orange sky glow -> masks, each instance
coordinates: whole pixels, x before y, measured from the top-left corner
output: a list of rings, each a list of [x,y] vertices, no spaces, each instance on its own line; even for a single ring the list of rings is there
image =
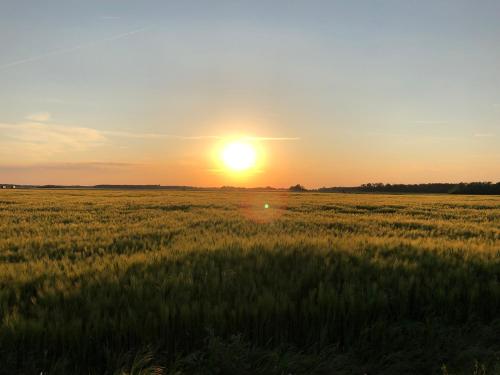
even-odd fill
[[[307,187],[352,186],[370,182],[401,183],[500,181],[500,30],[498,2],[477,3],[447,0],[440,2],[325,2],[316,7],[305,1],[285,6],[279,2],[218,2],[210,3],[135,1],[124,0],[114,5],[91,0],[75,4],[33,2],[29,7],[12,1],[0,15],[0,41],[3,37],[0,64],[0,183],[85,185],[106,184],[150,184],[204,186],[286,187],[299,183]],[[240,141],[249,143],[255,151],[255,165],[240,171],[227,167],[250,156],[234,155],[223,163],[220,153],[226,144]]]

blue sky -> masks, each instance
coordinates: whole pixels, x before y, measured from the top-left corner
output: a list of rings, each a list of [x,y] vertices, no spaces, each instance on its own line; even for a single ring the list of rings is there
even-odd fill
[[[500,2],[494,1],[129,1],[4,1],[0,6],[0,181],[22,183],[144,183],[213,185],[228,184],[285,186],[299,182],[309,186],[349,185],[372,181],[407,182],[500,180]],[[264,161],[258,172],[240,181],[214,168],[211,154],[225,138],[237,135],[253,136]]]

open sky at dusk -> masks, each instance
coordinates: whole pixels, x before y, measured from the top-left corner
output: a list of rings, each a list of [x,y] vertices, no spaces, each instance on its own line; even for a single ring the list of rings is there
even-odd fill
[[[196,1],[19,1],[0,2],[0,182],[23,184],[125,184],[283,186],[300,183],[308,187],[355,185],[367,182],[413,183],[424,182],[499,181],[500,173],[500,1]],[[219,156],[227,141],[242,139],[256,151],[257,164],[244,173],[235,173],[222,166]]]

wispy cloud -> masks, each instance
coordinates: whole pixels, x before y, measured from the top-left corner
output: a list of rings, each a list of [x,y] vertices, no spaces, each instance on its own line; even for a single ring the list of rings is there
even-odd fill
[[[92,169],[96,170],[109,169],[119,169],[133,167],[140,165],[136,163],[114,162],[106,162],[86,161],[84,162],[64,162],[42,163],[36,163],[24,164],[18,163],[0,164],[0,170],[8,171],[13,170],[19,171],[20,170],[30,170],[34,169],[41,170],[78,170],[80,169],[85,170]]]
[[[102,134],[119,137],[139,139],[168,139],[191,140],[218,139],[225,139],[229,137],[218,135],[184,135],[161,133],[140,133],[117,131],[103,131]],[[276,137],[254,136],[242,136],[240,137],[233,137],[241,140],[256,141],[296,141],[301,139],[298,137]]]
[[[56,104],[61,104],[66,102],[62,99],[58,98],[43,97],[45,98],[41,98],[40,101],[47,103]]]
[[[300,140],[300,137],[244,137],[241,139],[252,141],[296,141]]]
[[[424,125],[435,125],[448,124],[448,121],[444,120],[434,120],[430,119],[432,120],[418,120],[414,121],[415,124]]]
[[[110,15],[103,15],[99,17],[102,20],[117,20],[121,18],[122,17]]]
[[[0,123],[0,145],[1,153],[5,155],[16,155],[20,158],[26,157],[31,158],[41,158],[60,153],[87,150],[102,144],[106,141],[106,137],[97,130],[91,128],[59,125],[37,122],[24,122],[15,124]]]
[[[124,38],[143,32],[152,27],[150,26],[137,29],[133,30],[123,33],[114,35],[109,37],[83,44],[77,45],[71,47],[52,50],[42,54],[30,57],[23,59],[13,61],[6,63],[0,65],[0,71],[20,65],[24,64],[38,61],[43,59],[57,55],[64,54],[88,48],[101,44],[110,42],[118,40]]]
[[[48,111],[28,115],[25,121],[18,123],[0,123],[0,160],[9,161],[40,161],[53,159],[53,157],[62,158],[73,156],[75,152],[87,151],[103,145],[118,148],[129,148],[134,146],[129,141],[135,139],[154,142],[161,140],[183,140],[187,141],[208,140],[246,140],[252,142],[285,141],[296,141],[301,138],[295,137],[239,136],[241,137],[214,135],[185,135],[162,133],[138,133],[122,131],[112,131],[100,130],[92,128],[57,124],[51,123],[51,115]]]
[[[40,147],[44,146],[53,152],[59,152],[66,149],[81,150],[97,145],[101,144],[111,138],[120,138],[154,140],[166,139],[189,140],[199,140],[214,139],[218,140],[231,139],[254,141],[296,141],[301,139],[298,137],[283,137],[251,136],[229,137],[218,135],[185,135],[162,133],[140,133],[120,131],[114,131],[98,130],[93,128],[61,125],[49,123],[51,116],[47,111],[26,116],[28,121],[14,124],[6,123],[0,123],[0,133],[2,136],[0,143],[4,145],[9,141],[18,144],[22,143]]]
[[[133,132],[113,131],[102,131],[102,134],[110,136],[123,137],[121,138],[144,139],[169,139],[167,138],[176,139],[191,140],[212,139],[216,139],[220,138],[219,136],[205,135],[200,135],[188,136],[171,134],[159,133],[137,133]]]
[[[46,122],[50,120],[51,118],[51,114],[48,112],[41,112],[33,114],[32,114],[26,117],[27,120],[38,122]]]

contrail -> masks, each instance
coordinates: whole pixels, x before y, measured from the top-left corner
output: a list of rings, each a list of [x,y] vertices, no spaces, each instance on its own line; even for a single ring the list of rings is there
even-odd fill
[[[293,141],[300,140],[300,138],[298,137],[243,137],[243,139],[247,140],[266,141]]]
[[[147,26],[149,27],[145,27],[109,37],[104,39],[99,40],[71,47],[53,50],[43,54],[7,63],[0,65],[0,70],[8,69],[9,68],[27,63],[38,61],[51,56],[68,53],[79,50],[91,47],[96,45],[113,41],[127,37],[144,31],[150,28],[152,26]]]
[[[101,131],[102,134],[107,135],[127,138],[150,139],[159,139],[168,138],[188,140],[218,139],[224,139],[228,137],[226,137],[219,135],[201,135],[189,136],[172,134],[158,133],[136,133],[117,131]],[[238,138],[239,139],[251,141],[296,141],[301,139],[298,137],[269,137],[247,136],[243,136]]]
[[[136,133],[117,131],[101,131],[102,134],[114,136],[127,138],[150,139],[172,138],[177,139],[187,139],[185,140],[191,139],[195,140],[200,139],[217,139],[222,137],[214,135],[188,136],[178,135],[173,134],[155,133]]]
[[[118,131],[100,130],[92,128],[80,127],[74,127],[69,129],[78,129],[92,132],[97,135],[127,138],[132,139],[143,139],[147,140],[164,139],[195,140],[216,139],[220,140],[231,139],[234,137],[227,137],[219,135],[185,135],[161,133],[137,133],[122,131]],[[24,130],[28,128],[32,129],[35,127],[40,130],[47,129],[67,129],[66,127],[62,126],[38,123],[34,124],[14,124],[0,123],[0,129],[11,129]],[[301,139],[298,137],[281,137],[249,136],[235,137],[235,139],[250,141],[297,141]]]

